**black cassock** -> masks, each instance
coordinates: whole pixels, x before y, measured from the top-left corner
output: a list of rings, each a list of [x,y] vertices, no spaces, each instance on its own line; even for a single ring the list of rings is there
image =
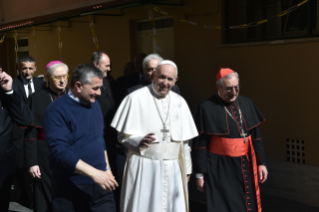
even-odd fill
[[[266,161],[265,151],[258,125],[265,120],[253,102],[249,98],[242,96],[238,96],[236,102],[230,104],[225,102],[216,94],[202,103],[197,110],[195,116],[195,120],[200,136],[193,140],[193,145],[192,156],[194,173],[203,173],[204,175],[207,204],[207,211],[212,212],[248,212],[261,211],[261,207],[258,207],[257,199],[261,200],[256,195],[253,171],[250,156],[244,155],[237,157],[228,156],[212,153],[210,146],[214,140],[219,142],[219,137],[232,139],[237,138],[241,138],[242,130],[241,125],[247,136],[251,136],[252,141],[252,145],[254,149],[258,165],[263,165]],[[239,107],[243,118],[242,125],[240,123],[240,118]],[[235,120],[225,110],[224,105],[231,114]]]
[[[33,123],[26,129],[25,138],[25,167],[29,168],[33,166],[38,165],[40,169],[41,175],[41,179],[35,179],[34,184],[34,212],[50,211],[52,199],[51,196],[51,171],[49,163],[49,149],[45,137],[43,127],[43,117],[45,112],[47,108],[51,103],[62,95],[68,92],[65,90],[62,94],[58,94],[49,88],[43,88],[38,90],[29,97],[27,103],[31,110],[33,118]]]
[[[97,96],[96,99],[100,104],[102,111],[103,118],[104,122],[104,138],[106,146],[108,156],[109,164],[112,170],[112,172],[119,184],[119,178],[118,174],[117,155],[117,137],[118,133],[115,129],[111,127],[111,123],[115,114],[116,110],[116,108],[111,87],[109,80],[105,77],[103,80],[103,85],[101,88],[101,96]],[[118,187],[114,192],[114,196],[117,210],[119,210],[120,194],[120,190]]]

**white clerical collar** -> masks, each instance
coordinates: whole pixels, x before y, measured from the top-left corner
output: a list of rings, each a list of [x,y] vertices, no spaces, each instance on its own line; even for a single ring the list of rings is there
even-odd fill
[[[21,77],[24,85],[28,84],[30,83],[28,82],[33,83],[33,75],[30,80],[31,81],[28,81],[24,78],[22,74],[21,73]]]
[[[71,89],[69,89],[68,94],[73,100],[81,104],[85,105],[89,105],[91,103],[87,103],[81,102],[79,98],[75,96]]]
[[[152,92],[155,97],[159,99],[165,99],[167,96],[168,94],[169,96],[169,92],[166,96],[162,97],[164,96],[162,96],[156,91],[154,82],[153,81],[150,85],[151,89]]]

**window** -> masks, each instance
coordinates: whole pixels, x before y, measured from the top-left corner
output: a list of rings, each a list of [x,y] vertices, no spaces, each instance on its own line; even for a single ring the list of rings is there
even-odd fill
[[[286,15],[279,17],[276,15],[302,2],[304,0],[225,0],[225,28],[261,21],[268,18],[268,22],[254,27],[244,28],[226,29],[224,35],[226,44],[234,43],[255,42],[271,40],[286,39],[306,37],[319,36],[319,0],[311,0]]]

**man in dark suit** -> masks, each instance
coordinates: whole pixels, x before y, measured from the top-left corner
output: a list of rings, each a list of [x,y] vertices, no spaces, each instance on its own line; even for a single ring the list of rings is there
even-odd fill
[[[19,88],[25,102],[30,95],[43,86],[45,87],[45,82],[41,79],[35,78],[34,75],[37,69],[36,63],[35,59],[29,56],[25,56],[20,59],[19,69],[21,74],[17,77],[13,79],[13,84]]]
[[[26,106],[18,89],[13,86],[13,80],[9,75],[2,71],[2,69],[0,66],[0,80],[1,84],[0,89],[0,171],[0,211],[8,211],[10,198],[11,189],[12,181],[15,176],[16,168],[16,148],[13,142],[13,124],[14,122],[21,126],[27,127],[32,121],[31,111]]]
[[[20,128],[17,124],[15,124],[13,134],[14,143],[17,149],[17,179],[19,187],[18,199],[17,201],[21,204],[27,207],[31,208],[32,202],[32,191],[31,180],[28,175],[28,174],[24,168],[24,136],[25,130]],[[34,75],[37,69],[36,63],[35,59],[29,56],[25,56],[20,59],[19,69],[21,74],[17,77],[13,79],[13,85],[19,89],[23,97],[24,102],[26,103],[29,96],[36,91],[45,86],[45,82],[41,79],[35,78]]]
[[[135,84],[134,86],[128,87],[128,93],[130,93],[151,83],[153,74],[156,68],[161,61],[164,59],[157,54],[151,54],[147,56],[146,56],[143,61],[142,63],[143,73],[143,80],[140,80],[139,83]],[[175,84],[172,88],[171,90],[178,94],[180,94],[180,92],[179,87]]]
[[[107,78],[108,74],[111,70],[111,64],[110,57],[106,53],[101,51],[98,51],[93,53],[91,60],[91,64],[93,65],[103,72],[104,76],[103,82],[103,86],[101,88],[101,96],[97,96],[96,98],[101,105],[102,113],[104,121],[104,137],[108,155],[109,162],[112,169],[112,172],[116,179],[118,178],[117,165],[117,155],[116,157],[117,149],[117,133],[115,129],[110,126],[116,110],[115,102],[113,96],[109,80]],[[120,189],[116,189],[114,192],[114,196],[118,211],[119,207],[120,196],[119,195]]]

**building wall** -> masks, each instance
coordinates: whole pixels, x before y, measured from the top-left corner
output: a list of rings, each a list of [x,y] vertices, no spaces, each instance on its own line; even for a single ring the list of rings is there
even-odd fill
[[[230,67],[239,73],[242,87],[241,94],[250,97],[256,104],[266,119],[261,128],[268,158],[282,161],[286,161],[286,138],[305,140],[305,160],[308,165],[319,166],[319,143],[316,129],[318,124],[319,113],[316,107],[317,100],[317,84],[319,64],[317,57],[319,42],[308,42],[274,45],[255,45],[244,47],[230,47],[222,44],[222,30],[205,29],[202,24],[222,25],[222,9],[216,14],[212,13],[217,10],[217,1],[198,0],[194,1],[185,0],[185,6],[181,7],[173,6],[158,6],[164,11],[177,16],[193,15],[194,17],[188,20],[197,22],[201,26],[195,26],[177,21],[174,22],[175,50],[175,61],[179,68],[179,79],[178,84],[183,95],[189,104],[192,111],[203,101],[215,93],[215,76],[220,67]],[[134,57],[134,30],[130,30],[132,23],[136,20],[148,18],[148,6],[124,9],[124,17],[108,17],[96,16],[95,30],[100,43],[100,49],[109,52],[112,62],[113,74],[115,78],[121,76],[124,65]],[[69,65],[71,72],[78,64],[88,62],[95,48],[89,26],[85,23],[73,23],[71,28],[62,28],[62,34],[64,61]],[[54,27],[51,31],[37,31],[37,42],[38,74],[44,74],[46,65],[50,60],[59,59],[57,31]],[[29,35],[30,55],[33,56],[33,38],[31,32]],[[71,20],[88,21],[88,16]],[[162,15],[153,11],[155,16]]]
[[[319,146],[316,134],[316,121],[319,114],[315,107],[317,79],[319,65],[316,59],[316,53],[319,46],[318,42],[310,42],[280,45],[263,45],[244,47],[227,47],[222,44],[222,34],[221,30],[206,29],[202,26],[195,26],[177,21],[174,24],[175,46],[175,60],[179,68],[179,79],[178,84],[192,111],[204,100],[216,92],[214,79],[219,67],[229,67],[239,72],[242,86],[241,94],[248,96],[255,102],[267,120],[261,127],[268,157],[273,159],[286,160],[286,138],[305,140],[306,163],[312,165],[319,165],[319,155],[316,150]],[[134,47],[133,39],[135,32],[129,29],[132,21],[148,18],[148,6],[124,9],[124,16],[119,17],[99,16],[94,17],[96,21],[94,28],[99,41],[100,49],[108,52],[111,58],[113,71],[112,75],[116,78],[122,75],[124,64],[131,61],[134,56],[130,49]],[[79,63],[88,63],[95,48],[88,23],[71,22],[71,27],[62,27],[63,56],[65,62],[70,66],[70,73]],[[221,25],[222,20],[221,9],[217,15],[210,14],[217,9],[217,1],[209,1],[201,0],[195,1],[187,0],[184,7],[172,6],[159,6],[161,10],[180,17],[191,15],[195,16],[189,20],[202,24]],[[51,60],[59,59],[58,40],[56,27],[52,27],[50,31],[37,31],[36,36],[37,47],[36,51],[38,62],[38,74],[45,74],[45,66]],[[28,33],[30,54],[34,56],[33,44],[34,40],[32,33]],[[89,21],[88,17],[72,19],[74,21]],[[47,30],[50,28],[36,27],[36,30]],[[155,17],[162,14],[153,11]],[[61,22],[63,26],[67,26],[68,22]]]

